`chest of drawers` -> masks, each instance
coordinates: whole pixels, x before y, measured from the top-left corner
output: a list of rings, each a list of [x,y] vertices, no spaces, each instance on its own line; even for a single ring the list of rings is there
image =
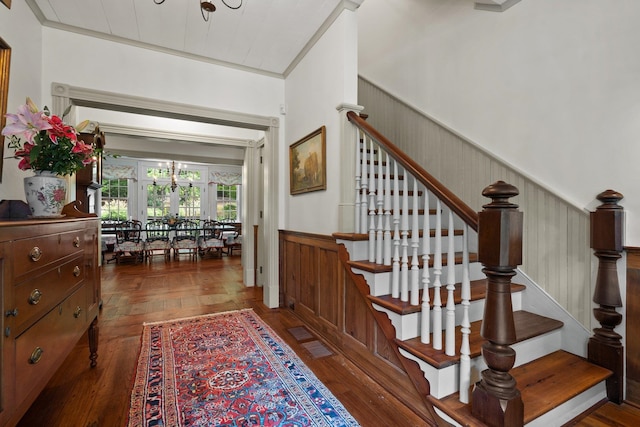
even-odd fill
[[[12,426],[16,424],[48,382],[83,334],[88,331],[90,353],[87,365],[95,366],[97,357],[97,320],[100,297],[100,277],[98,267],[98,238],[99,220],[95,218],[79,218],[75,219],[0,221],[0,272],[2,279],[0,298],[2,305],[0,367],[0,426]]]

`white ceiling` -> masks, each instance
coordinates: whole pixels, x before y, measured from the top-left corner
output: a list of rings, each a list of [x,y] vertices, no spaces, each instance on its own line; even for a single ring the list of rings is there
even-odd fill
[[[344,7],[344,0],[242,0],[242,5],[238,10],[233,10],[224,5],[222,0],[211,0],[217,10],[209,16],[208,23],[203,20],[200,7],[200,0],[167,0],[158,6],[153,0],[25,0],[43,25],[56,28],[127,43],[208,61],[227,64],[263,73],[281,76],[286,75],[297,59],[320,32],[330,24]],[[223,0],[235,8],[241,0]],[[356,0],[351,3],[361,4],[363,0]]]
[[[205,23],[200,8],[200,0],[166,0],[159,5],[153,0],[25,0],[34,14],[44,26],[156,50],[185,57],[284,78],[306,52],[346,7],[355,9],[365,0],[242,0],[242,6],[235,11],[224,5],[222,0],[211,0],[217,9]],[[256,131],[221,129],[209,129],[196,131],[201,135],[168,133],[164,136],[148,137],[151,128],[161,133],[163,123],[147,122],[155,118],[132,118],[132,114],[103,111],[83,111],[81,117],[91,117],[102,124],[105,129],[116,128],[123,130],[116,133],[107,131],[107,151],[125,156],[145,157],[145,152],[181,161],[194,161],[194,156],[209,163],[242,164],[243,150],[224,141],[238,139],[258,141],[262,134]],[[126,126],[146,126],[144,131],[127,133]],[[236,7],[241,0],[223,0],[230,6]],[[216,150],[210,150],[211,144],[215,144]],[[177,151],[171,147],[182,147]]]

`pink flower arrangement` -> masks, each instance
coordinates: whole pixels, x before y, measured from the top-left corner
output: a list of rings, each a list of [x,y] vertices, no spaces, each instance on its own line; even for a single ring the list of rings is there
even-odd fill
[[[7,114],[8,123],[2,130],[2,135],[9,137],[10,141],[7,147],[14,150],[14,158],[20,159],[18,166],[19,170],[50,171],[60,175],[71,175],[95,161],[96,150],[94,146],[78,140],[77,135],[90,121],[85,120],[74,128],[64,123],[62,118],[51,114],[46,106],[42,111],[33,103],[31,99],[27,97],[26,104],[19,107],[17,114]],[[68,114],[69,108],[63,115]]]

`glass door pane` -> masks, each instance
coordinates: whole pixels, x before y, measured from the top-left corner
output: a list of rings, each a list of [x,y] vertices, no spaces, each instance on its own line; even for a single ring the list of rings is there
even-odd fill
[[[177,209],[173,210],[171,208],[171,190],[169,185],[154,184],[152,183],[146,186],[147,191],[146,204],[146,220],[160,220],[167,217],[172,212],[177,212]]]
[[[202,189],[201,185],[195,184],[183,186],[178,187],[177,192],[179,196],[179,203],[178,210],[180,217],[190,219],[198,220],[201,218],[202,204]]]

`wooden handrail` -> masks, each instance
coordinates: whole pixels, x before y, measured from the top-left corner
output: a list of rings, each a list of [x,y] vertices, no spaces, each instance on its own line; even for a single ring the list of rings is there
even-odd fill
[[[410,158],[395,145],[357,114],[352,111],[348,111],[347,117],[354,125],[385,148],[388,154],[410,173],[430,191],[455,213],[474,230],[478,231],[478,214],[470,207],[449,190],[439,181],[425,170],[420,165]]]

